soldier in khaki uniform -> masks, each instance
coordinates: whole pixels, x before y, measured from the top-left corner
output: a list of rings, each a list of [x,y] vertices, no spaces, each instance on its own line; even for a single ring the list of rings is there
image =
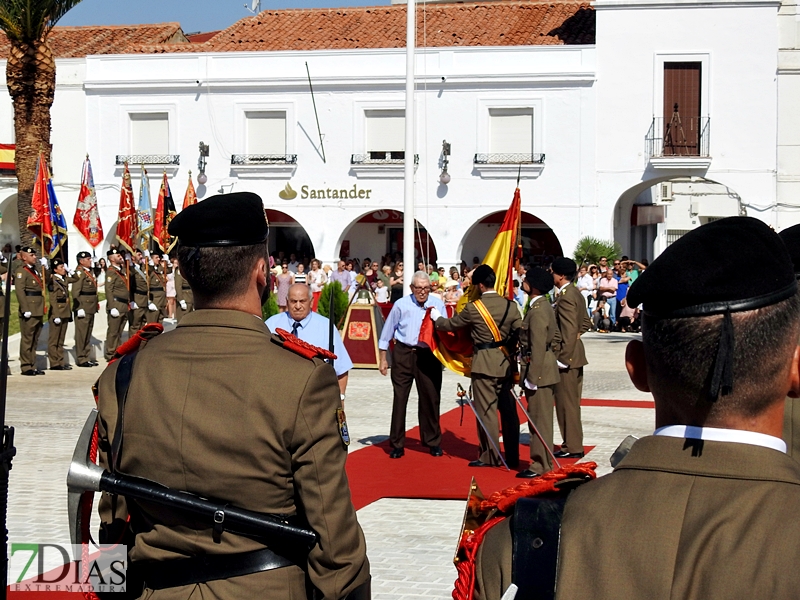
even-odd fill
[[[315,587],[321,599],[369,599],[370,576],[364,537],[351,501],[345,469],[347,450],[337,426],[337,408],[341,408],[337,378],[330,365],[317,358],[306,359],[284,348],[261,321],[261,305],[268,295],[268,228],[261,198],[247,192],[214,197],[182,210],[169,225],[170,233],[179,237],[178,257],[183,275],[192,283],[198,310],[184,317],[176,330],[157,336],[138,351],[132,370],[125,411],[119,471],[250,510],[307,523],[317,534],[320,542],[306,555],[290,555],[283,544],[268,545],[223,530],[216,538],[211,525],[163,506],[137,502],[129,525],[136,538],[129,557],[148,582],[153,566],[143,561],[157,561],[162,575],[157,592],[147,583],[143,598],[306,599]],[[118,408],[116,396],[117,360],[102,375],[99,382],[101,463],[109,464],[105,449],[113,444]],[[102,539],[127,519],[124,499],[101,499]],[[266,553],[286,559],[283,564],[241,568],[245,553]],[[186,573],[195,570],[202,570],[202,580],[187,583]],[[182,569],[163,569],[171,561],[181,561]]]
[[[130,306],[130,319],[129,334],[132,336],[147,323],[147,313],[150,303],[150,292],[149,288],[150,284],[149,267],[147,263],[149,256],[149,251],[145,257],[138,249],[132,256],[130,274],[132,298]]]
[[[555,387],[555,402],[557,419],[564,443],[559,451],[554,454],[558,458],[580,458],[584,456],[583,435],[580,406],[583,383],[583,367],[588,363],[580,336],[591,328],[591,321],[588,316],[585,299],[573,284],[577,269],[576,263],[569,258],[561,257],[554,260],[552,267],[555,285],[558,289],[555,305],[556,320],[560,331],[561,344],[554,349],[560,371],[560,380]]]
[[[78,267],[71,279],[72,283],[72,298],[75,328],[76,365],[80,367],[89,367],[96,366],[99,364],[90,358],[92,333],[94,320],[98,309],[98,291],[97,280],[92,269],[92,261],[91,256],[88,252],[82,251],[77,254]]]
[[[553,440],[554,387],[560,380],[559,370],[552,347],[560,345],[560,333],[556,321],[555,313],[545,294],[553,288],[553,276],[543,269],[536,267],[527,270],[523,288],[529,296],[528,310],[523,320],[520,335],[520,347],[522,356],[521,385],[525,393],[528,409],[528,415],[545,441],[546,447],[534,432],[530,432],[530,453],[531,463],[528,469],[517,474],[517,478],[531,478],[553,470],[553,461],[551,455]]]
[[[29,376],[46,374],[42,370],[36,369],[36,351],[40,334],[43,326],[43,319],[45,308],[43,292],[44,288],[42,277],[36,268],[37,264],[35,249],[31,247],[23,247],[19,253],[24,264],[16,271],[15,282],[15,290],[19,304],[20,328],[21,337],[20,346],[20,362],[22,374]]]
[[[59,259],[54,259],[51,264],[51,273],[47,285],[49,293],[50,308],[48,326],[48,357],[50,370],[72,370],[71,366],[66,363],[64,349],[64,343],[69,322],[71,321],[70,296],[65,263]]]
[[[664,251],[631,287],[628,296],[632,304],[643,304],[642,341],[630,341],[625,362],[632,381],[639,390],[654,394],[656,432],[635,442],[613,473],[579,487],[567,500],[562,522],[555,593],[556,600],[640,598],[667,600],[675,598],[795,598],[800,587],[800,544],[800,465],[788,456],[781,436],[785,397],[800,396],[800,299],[791,261],[778,236],[760,221],[746,217],[734,217],[707,224],[687,234]],[[513,526],[491,528],[478,555],[476,600],[497,600],[517,575],[512,574]],[[673,275],[690,263],[693,272],[676,287]],[[731,240],[736,240],[737,252],[730,252]]]
[[[108,323],[104,355],[107,361],[112,359],[116,348],[122,343],[122,333],[127,322],[130,305],[129,294],[129,281],[122,255],[118,249],[112,248],[107,254],[109,265],[106,271],[105,289],[106,299],[106,307]]]
[[[167,311],[167,298],[166,293],[167,275],[173,271],[168,260],[162,260],[161,256],[154,254],[152,257],[152,264],[149,270],[149,300],[146,313],[146,323],[162,323],[164,318],[168,316]]]
[[[511,391],[516,365],[516,337],[521,325],[521,319],[516,303],[498,295],[494,288],[497,276],[489,265],[481,265],[473,272],[472,281],[481,291],[480,302],[485,306],[502,339],[497,340],[475,303],[468,303],[462,311],[451,318],[436,318],[435,325],[437,330],[449,332],[464,327],[469,327],[474,347],[471,370],[471,381],[477,412],[493,439],[494,447],[500,449],[497,411],[500,411],[503,433],[506,462],[510,468],[517,468],[519,460],[519,420]],[[473,467],[497,465],[502,464],[482,427],[478,425],[480,444],[479,458],[469,463]]]
[[[175,270],[176,309],[176,318],[178,323],[188,313],[194,310],[193,296],[191,288],[189,284],[181,274],[179,266]]]

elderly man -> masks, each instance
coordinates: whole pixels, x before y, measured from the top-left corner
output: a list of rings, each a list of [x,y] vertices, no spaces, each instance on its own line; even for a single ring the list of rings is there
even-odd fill
[[[330,319],[311,311],[313,299],[313,294],[310,287],[306,284],[296,283],[289,288],[287,300],[287,312],[279,313],[269,318],[265,323],[273,334],[279,328],[290,332],[300,339],[318,347],[329,349],[330,345]],[[353,364],[337,330],[334,326],[333,331],[333,351],[337,358],[333,362],[339,384],[341,398],[344,402],[349,370],[353,369]]]
[[[349,293],[352,282],[350,271],[346,270],[346,264],[344,260],[339,260],[337,266],[337,270],[332,272],[330,275],[330,281],[338,281],[341,285],[343,292]]]
[[[395,302],[385,324],[379,341],[380,361],[380,373],[385,376],[388,372],[387,351],[391,340],[395,342],[391,375],[393,387],[393,403],[390,438],[391,447],[390,458],[400,458],[404,455],[405,423],[406,412],[411,386],[415,382],[419,397],[418,416],[421,440],[429,449],[432,456],[442,456],[439,416],[442,378],[442,365],[427,345],[419,341],[420,328],[428,307],[433,307],[441,314],[446,310],[441,300],[430,295],[431,287],[429,276],[423,271],[417,271],[412,278],[411,288],[412,294],[403,297]]]
[[[541,564],[557,565],[556,599],[679,598],[795,598],[800,587],[800,544],[800,465],[786,455],[786,445],[781,438],[785,398],[800,395],[800,302],[792,263],[778,236],[763,223],[749,217],[734,217],[704,224],[668,247],[636,281],[628,294],[632,304],[643,303],[642,339],[629,342],[625,364],[635,388],[653,395],[655,406],[655,432],[636,441],[612,473],[579,487],[567,500],[552,562],[540,553],[527,555],[532,561],[514,562],[509,524],[491,529],[478,556],[479,600],[499,599],[512,581]],[[691,262],[692,274],[675,287],[673,274]],[[745,281],[737,276],[742,272],[750,274]],[[736,252],[731,252],[731,240],[736,240]],[[522,588],[516,597],[528,597]]]

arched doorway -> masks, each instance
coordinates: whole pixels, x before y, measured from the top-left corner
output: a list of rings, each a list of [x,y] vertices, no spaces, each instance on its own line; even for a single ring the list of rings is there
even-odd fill
[[[562,247],[557,237],[553,231],[544,221],[533,215],[524,211],[520,214],[522,219],[521,236],[523,251],[523,263],[538,265],[542,264],[547,256],[563,256]],[[461,248],[461,260],[471,266],[475,257],[481,260],[488,250],[497,233],[506,213],[505,211],[499,211],[486,216],[474,225],[470,229],[464,237]]]
[[[402,260],[403,248],[403,212],[392,210],[378,210],[367,213],[354,222],[343,232],[339,245],[339,257],[344,258],[351,257],[361,259],[368,257],[379,262],[381,256],[389,255],[392,261]],[[424,227],[416,220],[415,235],[415,260],[436,265],[438,255],[434,242]]]
[[[270,255],[277,257],[281,255],[288,259],[291,254],[295,254],[297,260],[307,265],[315,255],[314,247],[308,234],[303,226],[288,214],[272,209],[266,209],[270,227],[269,246]]]
[[[651,261],[667,247],[686,233],[709,222],[731,216],[747,215],[746,209],[738,193],[725,184],[699,176],[669,176],[636,184],[624,192],[617,202],[614,213],[614,238],[625,254],[638,261],[645,259]]]

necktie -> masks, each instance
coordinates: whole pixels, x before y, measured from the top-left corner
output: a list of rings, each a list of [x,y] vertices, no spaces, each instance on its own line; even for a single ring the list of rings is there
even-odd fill
[[[292,326],[292,335],[296,336],[298,330],[301,325],[301,323],[295,320]]]

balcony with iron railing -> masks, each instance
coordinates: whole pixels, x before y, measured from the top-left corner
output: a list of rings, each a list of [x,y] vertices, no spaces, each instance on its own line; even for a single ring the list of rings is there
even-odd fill
[[[473,161],[474,172],[484,179],[495,179],[534,178],[538,177],[544,169],[545,163],[545,153],[475,153]]]
[[[368,179],[403,179],[407,154],[403,151],[369,151],[364,154],[352,154],[350,162],[352,174],[359,178]],[[415,154],[413,160],[415,170],[419,163],[419,155]]]
[[[680,117],[677,109],[671,118],[654,117],[649,130],[645,139],[645,152],[651,167],[658,169],[707,169],[711,162],[710,150],[710,117]]]

